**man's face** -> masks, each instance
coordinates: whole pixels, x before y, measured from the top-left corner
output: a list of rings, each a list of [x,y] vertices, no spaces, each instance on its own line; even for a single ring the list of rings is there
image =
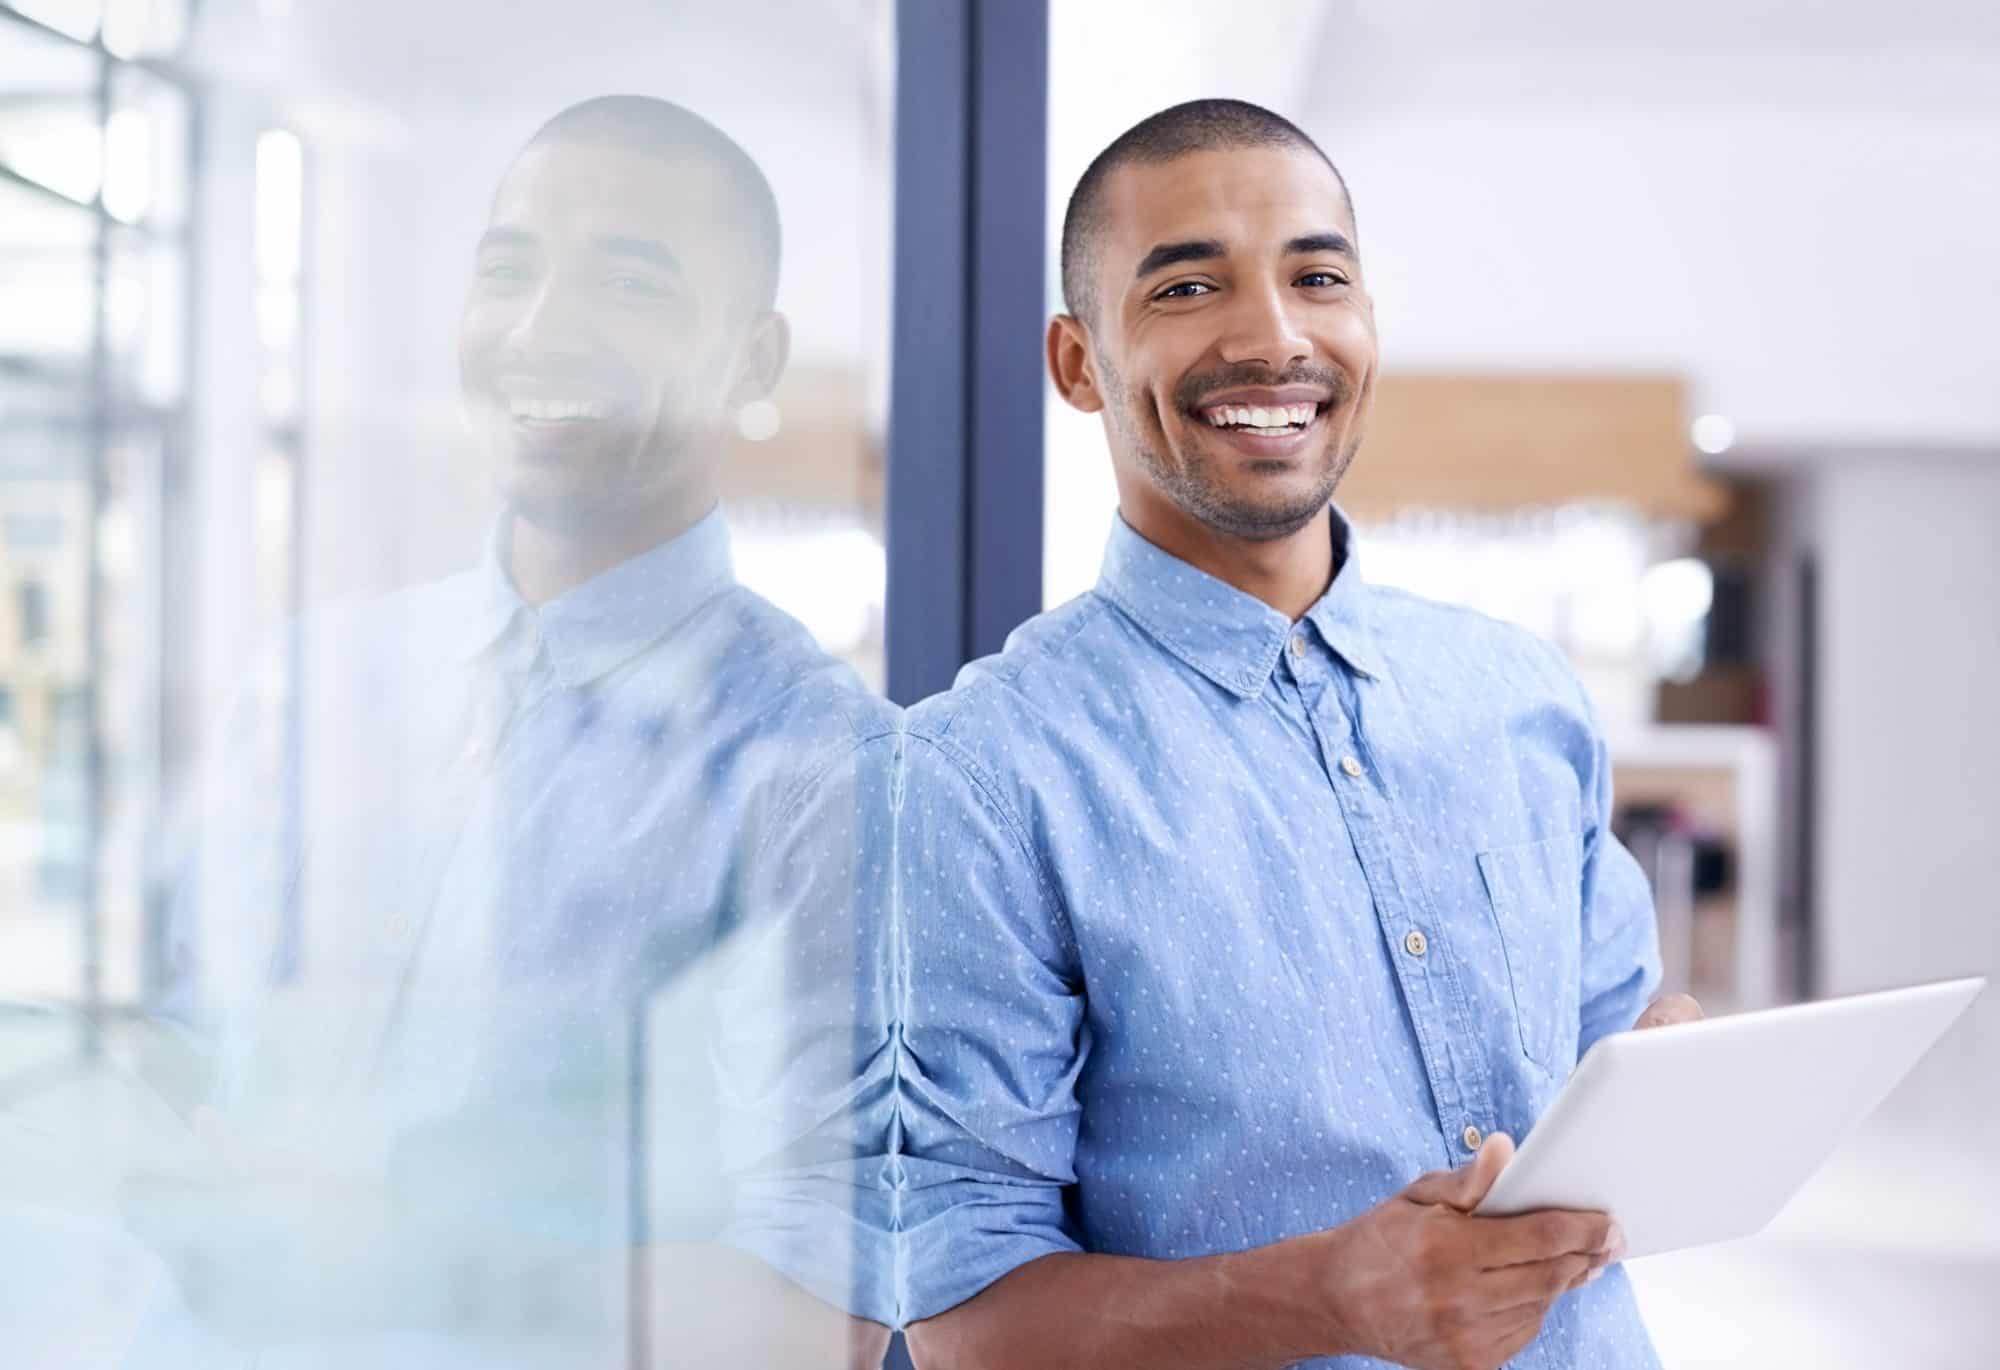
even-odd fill
[[[1252,148],[1201,152],[1159,164],[1121,166],[1106,185],[1107,222],[1098,239],[1096,319],[1088,331],[1096,384],[1071,393],[1072,402],[1101,402],[1122,485],[1161,507],[1227,536],[1266,541],[1296,532],[1325,508],[1358,447],[1370,403],[1377,358],[1372,303],[1362,285],[1351,212],[1333,171],[1307,150]]]
[[[737,203],[717,171],[695,155],[672,160],[613,146],[552,141],[532,145],[516,160],[496,195],[461,318],[460,361],[463,396],[503,499],[514,512],[547,526],[575,530],[628,518],[680,496],[697,499],[710,485],[748,321],[745,259],[731,245],[730,207]]]

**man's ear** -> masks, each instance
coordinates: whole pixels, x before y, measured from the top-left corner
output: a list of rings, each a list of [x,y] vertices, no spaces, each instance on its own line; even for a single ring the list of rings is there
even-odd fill
[[[1081,412],[1094,413],[1104,409],[1104,399],[1096,369],[1087,325],[1071,315],[1059,314],[1051,317],[1045,340],[1046,361],[1052,379],[1058,391],[1067,403]]]
[[[741,353],[741,362],[728,396],[728,405],[733,408],[768,397],[775,388],[788,362],[791,339],[789,321],[778,311],[765,311],[750,325]]]

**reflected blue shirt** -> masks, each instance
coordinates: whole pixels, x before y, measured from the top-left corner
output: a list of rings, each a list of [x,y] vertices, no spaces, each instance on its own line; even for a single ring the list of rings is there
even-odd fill
[[[538,607],[520,598],[492,542],[481,566],[441,581],[315,610],[292,628],[304,684],[295,707],[277,677],[246,690],[201,824],[205,878],[185,881],[173,930],[188,1003],[225,1055],[224,1116],[246,1137],[373,1177],[438,1232],[436,1244],[380,1254],[405,1274],[404,1327],[493,1339],[560,1333],[572,1364],[584,1346],[624,1344],[617,1310],[632,1242],[726,1239],[760,1252],[802,1284],[859,1303],[856,1245],[845,1233],[803,1243],[768,1177],[808,1170],[840,1144],[862,1006],[873,1002],[888,962],[859,906],[861,830],[888,812],[863,743],[895,730],[896,712],[791,618],[734,580],[721,512]],[[522,1304],[504,1260],[486,1265],[489,1232],[562,1251],[536,1274],[538,1303]],[[274,798],[295,786],[298,816],[287,825]],[[642,1082],[643,1126],[629,1112]]]
[[[1483,1133],[1525,1135],[1593,1040],[1631,1025],[1660,979],[1653,908],[1641,870],[1609,831],[1610,772],[1589,701],[1558,652],[1521,629],[1365,582],[1336,510],[1336,577],[1298,623],[1114,525],[1096,590],[1034,620],[907,717],[896,865],[903,958],[898,1078],[902,1320],[946,1311],[1027,1260],[1069,1250],[1181,1259],[1259,1246],[1350,1220],[1428,1170],[1466,1165]],[[1657,1364],[1623,1270],[1561,1299],[1517,1365],[1633,1367]]]

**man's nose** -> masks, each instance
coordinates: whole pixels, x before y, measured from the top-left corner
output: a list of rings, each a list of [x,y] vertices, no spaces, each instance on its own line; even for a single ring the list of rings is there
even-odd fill
[[[1294,310],[1294,301],[1281,285],[1240,291],[1229,304],[1225,332],[1219,344],[1222,359],[1232,364],[1258,362],[1273,372],[1280,371],[1294,361],[1310,359],[1313,346],[1298,323]]]
[[[574,288],[552,277],[541,281],[509,331],[509,342],[521,351],[543,352],[585,351],[594,331],[594,322],[589,305]]]

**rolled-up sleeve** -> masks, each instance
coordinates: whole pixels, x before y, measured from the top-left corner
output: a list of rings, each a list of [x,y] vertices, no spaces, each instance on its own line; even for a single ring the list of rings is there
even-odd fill
[[[745,821],[759,838],[717,959],[714,1060],[722,1096],[722,1147],[732,1209],[722,1237],[835,1307],[887,1326],[895,1317],[895,1119],[890,877],[894,835],[891,802],[898,741],[893,733],[848,746],[766,814]]]
[[[898,1105],[901,1128],[902,1322],[918,1321],[954,1307],[1029,1260],[1081,1249],[1065,1216],[1064,1189],[1073,1183],[1079,1111],[1075,1087],[1089,1047],[1075,946],[1053,886],[1034,854],[1020,820],[970,760],[943,742],[913,735],[908,739],[897,829],[897,925],[904,964],[899,1023]]]

